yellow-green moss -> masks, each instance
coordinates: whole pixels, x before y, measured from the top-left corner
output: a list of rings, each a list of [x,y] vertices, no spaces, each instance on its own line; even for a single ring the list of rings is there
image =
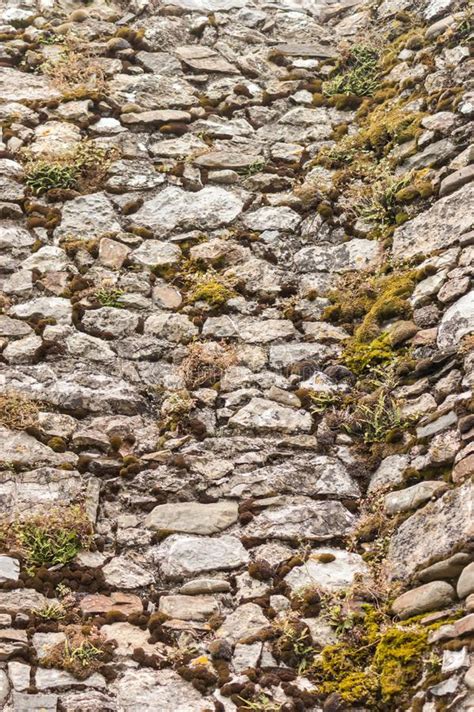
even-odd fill
[[[209,279],[198,283],[191,291],[188,295],[188,300],[192,303],[199,301],[206,301],[210,306],[215,307],[219,306],[225,303],[235,295],[235,292],[214,276]]]
[[[370,605],[364,605],[352,631],[337,644],[326,646],[314,660],[308,675],[317,683],[318,691],[326,695],[337,692],[346,703],[367,705],[372,710],[385,711],[409,697],[411,687],[421,675],[423,666],[423,658],[428,648],[428,629],[418,625],[393,625],[382,611]]]

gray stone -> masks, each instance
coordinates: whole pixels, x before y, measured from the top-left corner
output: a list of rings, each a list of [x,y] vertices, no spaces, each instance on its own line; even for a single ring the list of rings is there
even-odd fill
[[[474,593],[474,561],[467,566],[463,570],[461,574],[457,583],[457,594],[459,598],[466,598],[469,594]]]
[[[280,498],[285,501],[278,505],[269,507],[256,516],[245,529],[246,535],[258,538],[309,540],[322,542],[347,535],[354,523],[354,516],[339,502],[330,501],[318,502],[303,496]]]
[[[436,563],[422,570],[417,574],[416,579],[421,582],[426,582],[448,578],[454,578],[459,576],[465,566],[470,562],[472,557],[467,553],[460,552],[444,560]]]
[[[114,686],[117,696],[117,703],[119,712],[136,712],[140,710],[144,712],[168,712],[172,710],[176,712],[202,712],[203,706],[203,699],[200,693],[190,683],[186,681],[173,670],[167,669],[157,671],[147,668],[129,669],[124,672],[123,676],[119,677]]]
[[[197,97],[194,93],[193,87],[183,78],[175,75],[171,77],[158,74],[145,74],[141,75],[117,74],[109,83],[109,90],[111,98],[116,101],[122,106],[131,102],[146,110],[184,108],[190,107],[198,103]]]
[[[289,231],[294,230],[301,221],[301,217],[291,208],[282,206],[283,207],[263,207],[253,212],[246,213],[242,220],[249,229],[258,231],[273,230]]]
[[[22,431],[11,431],[0,426],[0,461],[26,466],[55,465],[60,465],[66,462],[75,463],[78,459],[76,455],[72,453],[56,453],[51,448],[37,440],[32,436]]]
[[[200,578],[187,582],[179,588],[178,592],[187,596],[192,595],[216,593],[226,593],[230,591],[231,587],[229,582],[223,579],[213,578]]]
[[[22,364],[34,362],[39,354],[43,343],[41,337],[35,335],[31,335],[15,341],[7,345],[2,354],[6,361],[10,364]]]
[[[242,169],[247,168],[259,160],[258,154],[248,154],[240,152],[226,151],[211,151],[201,155],[194,159],[194,163],[199,166],[205,167],[211,169],[219,168]]]
[[[403,522],[392,537],[389,548],[387,560],[387,570],[391,579],[406,579],[418,570],[450,556],[463,548],[473,534],[472,509],[473,496],[471,483],[467,482],[461,486],[447,492],[434,502],[428,504]]]
[[[40,297],[15,306],[10,309],[10,314],[17,317],[26,319],[37,318],[43,319],[52,318],[58,323],[63,324],[70,324],[72,319],[72,306],[68,299],[57,297]]]
[[[431,437],[449,428],[457,423],[457,417],[455,411],[450,411],[429,422],[428,424],[417,427],[416,432],[419,439]]]
[[[213,504],[203,504],[196,502],[182,502],[159,505],[146,517],[145,526],[157,531],[178,532],[202,535],[209,535],[217,533],[227,528],[238,520],[238,506],[236,502],[226,501]]]
[[[14,712],[57,712],[58,695],[54,694],[27,694],[14,691],[13,696],[13,706]]]
[[[4,515],[13,511],[22,514],[40,513],[50,506],[60,506],[69,504],[73,500],[79,498],[83,489],[83,481],[77,471],[46,466],[26,472],[14,472],[10,470],[0,471],[0,510]],[[47,453],[48,462],[51,457]]]
[[[133,333],[137,328],[139,321],[139,315],[128,310],[105,306],[98,309],[85,311],[82,321],[83,328],[94,335],[109,338],[113,337],[116,338],[125,336]]]
[[[19,577],[20,569],[20,563],[17,559],[2,555],[0,558],[0,583],[4,583],[7,581],[17,581]]]
[[[474,188],[470,185],[466,185],[459,190],[439,200],[428,210],[397,228],[394,233],[392,252],[394,260],[403,260],[418,255],[428,255],[433,252],[450,247],[456,243],[462,234],[471,227],[471,216],[474,211]]]
[[[162,242],[155,240],[147,240],[129,256],[133,263],[150,267],[176,264],[181,256],[181,251],[177,245],[170,243]]]
[[[42,274],[53,271],[60,271],[65,268],[69,261],[65,251],[61,248],[49,245],[45,245],[21,263],[21,268],[28,270],[36,269]]]
[[[449,583],[441,581],[434,581],[411,590],[397,597],[392,604],[392,612],[402,620],[406,619],[419,614],[443,608],[450,606],[455,599],[455,592],[453,588]]]
[[[441,181],[439,193],[440,197],[443,197],[448,194],[453,192],[474,179],[474,165],[469,165],[458,170],[448,176]]]
[[[91,238],[98,237],[106,233],[116,233],[121,231],[121,227],[109,198],[103,192],[99,192],[78,197],[66,202],[62,211],[61,225],[55,231],[56,237],[71,237],[78,239],[90,240]]]
[[[438,329],[437,343],[440,349],[444,349],[458,346],[462,339],[474,332],[474,291],[471,291],[449,307],[444,314]]]
[[[84,680],[79,680],[71,674],[63,670],[57,669],[47,669],[38,667],[35,678],[36,686],[40,692],[50,689],[58,689],[81,686],[85,684],[92,687],[106,688],[106,680],[102,675],[96,672],[91,675]]]
[[[117,588],[130,589],[140,588],[148,585],[154,582],[154,577],[152,573],[126,556],[122,555],[114,558],[103,567],[104,580],[109,585]]]
[[[240,213],[243,207],[243,201],[235,195],[219,187],[208,186],[192,194],[191,202],[187,192],[177,187],[170,187],[166,188],[154,198],[144,203],[143,207],[133,216],[134,222],[151,228],[157,235],[165,237],[177,228],[186,229],[213,229],[231,223]]]
[[[177,595],[160,596],[159,611],[172,618],[183,620],[205,621],[211,616],[218,611],[219,606],[217,600],[211,596],[201,595],[190,596],[177,594]]]
[[[160,567],[162,575],[171,579],[180,579],[215,570],[232,570],[248,562],[249,556],[239,539],[233,536],[225,535],[210,539],[202,537],[174,534],[166,539],[155,551],[155,558]]]
[[[146,321],[144,328],[145,334],[150,334],[174,342],[189,343],[198,333],[198,329],[185,314],[172,314],[164,312],[152,314]]]
[[[33,334],[33,329],[28,324],[16,319],[4,315],[0,315],[0,337],[11,337],[13,338],[27,336]]]
[[[326,456],[302,455],[287,460],[279,464],[266,466],[258,469],[252,469],[233,476],[225,484],[220,486],[217,491],[225,496],[243,498],[272,496],[275,492],[289,494],[299,494],[315,497],[357,498],[360,494],[359,488],[349,475],[346,469],[337,459]]]
[[[60,91],[54,87],[49,78],[43,75],[23,72],[15,68],[2,66],[0,69],[0,95],[4,102],[10,101],[15,102],[32,101],[47,102],[61,97]]]
[[[365,586],[370,579],[369,569],[359,554],[333,548],[321,548],[313,551],[303,565],[294,567],[284,579],[294,593],[313,587],[331,592],[349,588],[353,583],[356,576],[362,576]],[[334,558],[330,561],[324,562],[324,557],[328,555]]]
[[[323,246],[305,247],[295,254],[294,260],[297,270],[302,273],[323,271],[328,272],[343,272],[355,270],[365,270],[373,269],[379,264],[381,256],[381,245],[375,241],[356,238],[339,245],[332,245],[328,244]]]
[[[229,421],[229,425],[236,427],[247,429],[254,429],[261,432],[274,431],[279,431],[287,433],[302,432],[310,432],[312,425],[311,415],[307,411],[299,410],[280,405],[272,401],[261,398],[253,398],[250,402],[236,413]]]
[[[414,509],[425,503],[433,497],[443,493],[448,487],[447,483],[440,481],[423,481],[405,489],[392,492],[386,495],[384,501],[384,509],[387,514],[392,515]]]
[[[234,612],[229,615],[221,626],[216,632],[216,638],[224,638],[233,644],[240,642],[257,634],[264,629],[269,627],[270,624],[263,614],[262,609],[257,605],[253,603],[246,603],[236,608]]]

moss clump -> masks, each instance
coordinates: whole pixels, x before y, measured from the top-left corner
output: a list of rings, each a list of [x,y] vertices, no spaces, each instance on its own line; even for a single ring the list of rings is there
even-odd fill
[[[318,685],[318,690],[323,694],[337,693],[346,703],[368,705],[371,710],[384,711],[396,709],[409,698],[412,686],[422,673],[424,655],[428,648],[428,629],[421,626],[409,623],[393,625],[382,611],[366,604],[362,608],[362,612],[354,626],[341,642],[323,648],[310,667],[309,675]]]
[[[92,526],[84,509],[78,505],[72,505],[68,507],[59,507],[49,511],[8,522],[0,523],[0,549],[5,552],[17,549],[31,571],[38,567],[69,563],[73,560],[80,550],[91,546]]]
[[[350,50],[338,63],[336,74],[333,78],[323,84],[322,88],[324,95],[331,97],[338,95],[353,95],[360,97],[372,95],[378,86],[379,81],[378,74],[378,61],[379,53],[374,47],[357,43]]]
[[[188,302],[193,303],[200,301],[204,301],[212,307],[219,307],[235,296],[235,292],[220,277],[213,275],[209,276],[203,275],[197,282],[188,295]]]
[[[409,629],[405,630],[394,626],[385,631],[377,645],[373,659],[374,666],[379,676],[380,688],[382,700],[387,701],[404,692],[420,676],[422,669],[422,658],[428,647],[427,641],[428,631],[423,628]]]
[[[342,358],[345,364],[356,373],[361,373],[369,367],[391,361],[394,357],[390,336],[382,330],[383,324],[392,319],[405,319],[411,316],[411,307],[408,300],[419,278],[415,269],[406,271],[375,275],[371,277],[358,273],[351,274],[342,280],[338,289],[328,295],[333,304],[327,308],[323,314],[324,320],[342,324],[354,333],[345,346]],[[360,324],[354,328],[354,321]]]
[[[18,393],[12,393],[14,392],[0,395],[0,424],[7,428],[14,430],[24,430],[36,424],[39,411],[37,404]]]

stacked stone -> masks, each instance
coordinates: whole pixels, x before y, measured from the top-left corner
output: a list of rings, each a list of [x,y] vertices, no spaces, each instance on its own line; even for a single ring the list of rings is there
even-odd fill
[[[6,0],[0,32],[0,497],[0,701],[3,710],[203,712],[334,710],[473,710],[474,670],[470,652],[474,622],[472,386],[474,377],[473,217],[472,62],[463,32],[469,16],[466,1],[428,0],[414,10],[405,0],[388,0],[370,7],[361,0],[255,3],[239,0],[91,1],[84,10],[73,10],[65,0]],[[384,106],[390,112],[401,98],[421,117],[417,133],[390,150],[396,175],[420,178],[431,187],[377,240],[374,217],[352,215],[351,195],[338,182],[339,167],[325,165],[320,157],[362,132],[367,114],[321,94],[347,50],[377,33],[389,43],[414,22],[421,39],[397,46],[381,79],[393,90]],[[323,613],[345,594],[346,619],[365,602],[377,602],[396,623],[416,617],[441,664],[434,682],[423,659],[419,681],[411,682],[410,699],[353,699],[328,689],[295,659],[282,656],[277,639],[297,620],[314,655],[344,639],[345,630]],[[327,320],[340,281],[357,272],[369,282],[388,267],[396,271],[416,270],[416,285],[406,297],[403,319],[391,314],[379,326],[390,336],[399,370],[391,392],[404,426],[396,442],[371,452],[348,416],[369,372],[352,369],[346,357],[354,325]],[[94,529],[87,546],[67,562],[31,566],[23,541],[6,535],[34,515],[42,518],[78,505]],[[102,664],[80,676],[51,662],[51,652],[67,644],[70,626],[93,626],[108,652]],[[382,523],[377,536],[363,535],[374,510]],[[301,605],[301,596],[312,590],[319,602],[313,609]]]

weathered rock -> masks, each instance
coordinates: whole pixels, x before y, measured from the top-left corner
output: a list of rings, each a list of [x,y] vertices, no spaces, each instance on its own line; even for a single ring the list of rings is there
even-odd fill
[[[463,547],[472,535],[472,484],[468,482],[461,486],[447,492],[436,501],[427,505],[403,522],[391,539],[387,561],[387,570],[391,579],[405,579],[417,571],[441,559],[445,559]]]
[[[202,698],[200,693],[188,682],[184,680],[173,670],[166,669],[158,671],[147,668],[143,668],[139,670],[126,670],[122,677],[117,680],[115,687],[117,694],[118,709],[124,712],[135,712],[138,708],[142,710],[149,710],[155,712],[169,712],[170,708],[178,712],[202,712]]]
[[[67,202],[63,209],[61,223],[55,231],[56,237],[73,237],[78,240],[88,240],[99,237],[106,233],[120,232],[121,228],[111,202],[103,192],[81,196]]]
[[[354,521],[353,515],[339,502],[317,502],[305,497],[288,497],[284,503],[269,507],[255,517],[246,528],[246,534],[258,538],[291,539],[317,541],[327,541],[348,534]]]
[[[233,644],[251,637],[257,634],[264,629],[269,627],[269,622],[265,617],[260,607],[253,603],[247,603],[240,606],[231,614],[226,619],[222,626],[216,632],[216,638],[224,638]]]
[[[373,241],[356,238],[340,245],[329,245],[303,248],[295,256],[295,264],[298,271],[302,273],[315,272],[344,272],[354,270],[374,269],[378,265],[381,255],[380,245]]]
[[[25,432],[17,431],[11,431],[5,428],[0,427],[0,460],[8,463],[12,463],[24,466],[59,465],[68,462],[74,464],[77,460],[77,456],[72,453],[56,453],[49,447]]]
[[[453,588],[449,583],[441,581],[434,581],[411,590],[397,597],[392,604],[392,612],[403,620],[419,614],[447,607],[455,600],[455,592]]]
[[[126,589],[134,589],[151,584],[154,580],[154,576],[152,572],[144,568],[130,559],[124,556],[114,557],[103,569],[104,579],[109,585]]]
[[[264,467],[235,475],[224,485],[220,487],[219,491],[226,496],[244,498],[270,496],[277,492],[288,494],[300,494],[314,497],[357,498],[360,493],[357,486],[341,463],[334,458],[323,456],[301,456],[277,465]]]
[[[191,502],[174,503],[159,505],[152,510],[145,522],[145,526],[157,531],[180,532],[191,534],[206,535],[214,534],[227,528],[238,520],[238,507],[236,502],[225,501],[212,504],[203,504]]]
[[[242,408],[229,420],[229,424],[235,427],[250,429],[254,429],[261,432],[272,431],[279,431],[287,433],[298,432],[309,432],[312,426],[311,415],[307,412],[279,405],[274,402],[261,398],[253,398],[248,404]]]
[[[462,339],[474,332],[474,292],[471,291],[449,307],[444,314],[439,327],[437,341],[439,348],[444,349],[458,346]]]
[[[152,199],[144,203],[143,207],[133,216],[134,222],[152,229],[156,235],[166,237],[175,229],[213,229],[231,223],[240,213],[243,207],[243,201],[235,195],[219,187],[212,187],[208,186],[193,194],[193,198],[190,202],[187,192],[175,187],[168,187]]]
[[[420,254],[427,255],[439,249],[445,249],[455,244],[459,239],[461,234],[470,228],[471,224],[469,215],[474,211],[474,188],[470,184],[439,200],[427,211],[416,217],[395,230],[394,235],[392,253],[395,260],[405,259]]]
[[[233,536],[226,535],[216,538],[208,539],[201,537],[176,534],[167,538],[155,551],[155,559],[159,565],[162,575],[171,579],[179,579],[215,570],[231,570],[237,568],[248,561],[249,556],[239,540]]]
[[[3,583],[7,581],[17,581],[19,577],[20,569],[20,562],[16,559],[6,556],[0,556],[0,583]]]
[[[118,592],[112,592],[109,596],[98,594],[91,594],[87,595],[81,600],[80,605],[81,611],[87,615],[105,613],[112,611],[117,611],[126,615],[130,615],[136,613],[141,613],[143,609],[143,605],[140,598],[134,595]]]
[[[159,611],[172,618],[176,618],[182,620],[189,620],[202,621],[206,620],[215,613],[219,608],[217,600],[211,596],[199,595],[190,596],[184,595],[170,595],[160,597]]]
[[[386,495],[384,501],[384,508],[387,514],[392,515],[401,512],[409,511],[415,509],[429,500],[433,497],[445,492],[448,487],[445,482],[435,481],[424,481],[405,489],[392,492]]]
[[[294,593],[313,586],[326,591],[335,591],[348,588],[352,585],[356,576],[361,576],[366,584],[370,578],[369,569],[360,555],[333,548],[321,548],[314,551],[302,566],[294,567],[284,579]]]
[[[61,95],[59,90],[55,87],[47,77],[40,74],[35,74],[22,72],[15,68],[3,66],[0,69],[0,94],[4,102],[9,101],[15,102],[32,101],[47,102],[55,99],[59,99]]]

